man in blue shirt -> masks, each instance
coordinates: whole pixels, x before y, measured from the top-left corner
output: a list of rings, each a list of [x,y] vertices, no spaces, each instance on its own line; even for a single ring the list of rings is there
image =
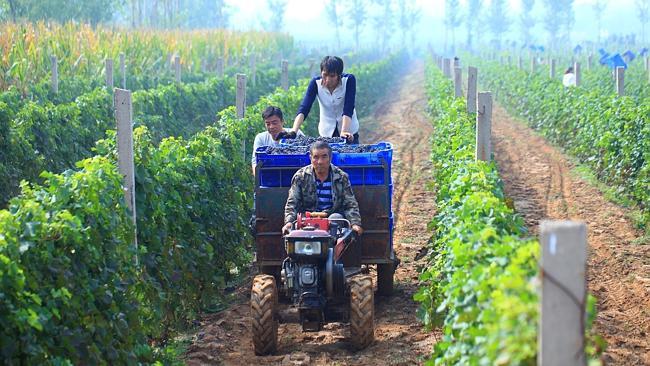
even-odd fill
[[[331,217],[342,217],[350,221],[351,229],[361,235],[363,231],[361,224],[361,218],[358,204],[352,189],[348,174],[331,163],[332,153],[331,147],[325,141],[317,141],[310,146],[310,156],[311,164],[300,169],[294,174],[285,207],[285,224],[281,232],[286,233],[291,229],[298,213],[311,212],[325,212]]]
[[[313,78],[310,82],[305,95],[294,120],[293,131],[297,132],[309,113],[315,99],[318,98],[320,110],[320,115],[318,128],[320,136],[327,137],[343,137],[353,143],[359,143],[359,124],[355,110],[356,82],[354,75],[343,73],[343,60],[336,56],[325,56],[320,65],[321,75]]]

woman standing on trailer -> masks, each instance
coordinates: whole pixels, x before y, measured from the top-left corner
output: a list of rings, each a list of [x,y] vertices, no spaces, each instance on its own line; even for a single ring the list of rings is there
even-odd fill
[[[318,98],[320,110],[320,115],[318,128],[320,137],[345,137],[350,143],[359,144],[359,124],[355,110],[356,80],[353,74],[343,74],[343,60],[336,56],[325,56],[320,65],[321,75],[313,78],[310,82],[305,95],[295,118],[292,130],[297,132],[309,113],[315,99]]]

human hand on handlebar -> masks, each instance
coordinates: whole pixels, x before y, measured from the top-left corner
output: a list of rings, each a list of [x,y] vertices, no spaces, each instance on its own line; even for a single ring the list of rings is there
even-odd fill
[[[351,228],[353,228],[351,229],[357,233],[357,235],[361,236],[363,232],[363,228],[361,226],[354,224],[353,224]]]
[[[288,223],[284,225],[282,229],[282,234],[285,235],[289,234],[290,231],[292,227],[292,223]]]

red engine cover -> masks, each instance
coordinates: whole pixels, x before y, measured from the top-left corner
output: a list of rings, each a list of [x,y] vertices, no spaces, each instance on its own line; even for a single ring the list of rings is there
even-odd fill
[[[306,212],[304,217],[300,214],[298,214],[297,221],[296,229],[302,229],[307,226],[311,226],[318,230],[329,231],[329,222],[328,218],[324,217],[313,217],[310,212]]]

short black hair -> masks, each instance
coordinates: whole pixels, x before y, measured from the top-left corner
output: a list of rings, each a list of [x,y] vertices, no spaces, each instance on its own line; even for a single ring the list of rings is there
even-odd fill
[[[314,150],[326,149],[328,150],[328,154],[331,159],[332,155],[332,149],[330,145],[326,142],[321,140],[318,140],[311,144],[309,152],[310,152],[310,156],[311,156]]]
[[[338,75],[342,75],[344,66],[343,61],[340,57],[334,56],[325,56],[322,60],[320,66],[320,70],[329,73],[334,73]]]
[[[268,106],[262,113],[262,118],[265,120],[273,116],[275,116],[279,117],[282,122],[283,120],[283,113],[279,107],[272,106]]]

